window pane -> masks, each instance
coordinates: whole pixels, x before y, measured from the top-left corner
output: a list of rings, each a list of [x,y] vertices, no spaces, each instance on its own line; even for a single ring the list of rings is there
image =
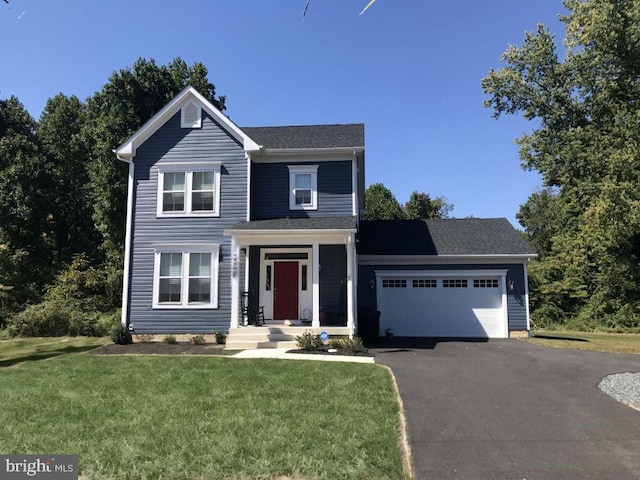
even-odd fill
[[[181,278],[161,278],[159,285],[159,296],[158,303],[181,303]]]
[[[211,253],[192,253],[190,256],[189,275],[192,277],[211,277]]]
[[[185,187],[185,172],[165,172],[164,175],[164,182],[163,191],[184,191]]]
[[[192,192],[192,211],[213,211],[214,207],[213,192]]]
[[[189,303],[210,303],[210,297],[211,283],[209,278],[191,278],[189,281],[189,292],[188,299]]]
[[[174,211],[184,211],[184,192],[169,192],[163,194],[163,211],[167,212]]]
[[[307,289],[307,265],[302,265],[301,268],[301,289],[304,291],[308,290]]]
[[[193,172],[193,183],[192,190],[206,190],[213,191],[214,187],[214,172]]]
[[[296,205],[307,205],[311,204],[311,190],[296,190],[295,193],[295,199]]]
[[[312,178],[311,174],[296,174],[295,179],[295,188],[299,188],[310,189],[311,187],[311,178]]]
[[[160,277],[177,277],[181,276],[182,272],[182,253],[161,253],[160,272]]]

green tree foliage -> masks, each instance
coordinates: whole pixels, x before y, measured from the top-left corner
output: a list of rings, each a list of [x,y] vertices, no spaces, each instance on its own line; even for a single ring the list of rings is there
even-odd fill
[[[51,270],[50,225],[50,205],[51,177],[46,159],[42,154],[35,133],[35,122],[16,98],[0,101],[0,261],[3,267],[0,273],[0,284],[12,287],[12,303],[19,305],[39,297],[42,287],[54,277]]]
[[[86,107],[76,96],[66,97],[61,93],[47,101],[39,121],[36,132],[43,151],[48,160],[49,172],[52,177],[51,186],[51,207],[52,239],[56,263],[69,263],[74,254],[81,253],[92,254],[96,249],[99,239],[92,220],[93,209],[89,193],[89,178],[87,168],[88,159],[86,142],[82,138],[81,131],[86,121]]]
[[[540,301],[538,307],[556,312],[555,317],[577,325],[595,325],[623,330],[640,326],[640,252],[638,236],[640,229],[640,39],[637,27],[640,23],[640,2],[633,0],[567,0],[564,4],[570,13],[560,18],[566,25],[565,39],[566,55],[560,60],[554,38],[547,28],[539,25],[535,32],[525,34],[523,46],[510,46],[502,57],[507,66],[498,70],[492,70],[482,83],[483,89],[490,97],[485,104],[494,110],[494,115],[521,113],[526,119],[535,120],[537,128],[518,139],[523,168],[537,170],[542,176],[546,190],[534,194],[520,210],[519,218],[528,236],[541,255],[540,263],[532,268],[533,280]]]
[[[404,218],[404,213],[400,205],[392,192],[381,183],[373,183],[365,190],[365,214],[363,217],[364,220],[387,220],[400,219]]]
[[[446,201],[445,197],[437,197],[432,199],[428,193],[421,193],[414,191],[411,195],[409,201],[404,206],[404,210],[405,218],[411,219],[426,218],[448,218],[450,213],[453,209],[452,205]]]
[[[365,200],[366,212],[362,219],[367,220],[383,220],[406,219],[431,218],[448,218],[453,209],[453,205],[447,202],[444,197],[437,197],[433,199],[426,193],[421,193],[414,191],[411,195],[409,201],[405,203],[404,207],[400,205],[396,198],[390,190],[381,183],[371,184],[366,190],[365,195]]]

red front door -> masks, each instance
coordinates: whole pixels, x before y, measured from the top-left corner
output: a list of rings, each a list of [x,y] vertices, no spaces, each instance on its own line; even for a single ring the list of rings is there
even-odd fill
[[[292,261],[284,261],[282,262],[275,262],[274,267],[274,303],[273,310],[274,320],[298,319],[298,262]]]

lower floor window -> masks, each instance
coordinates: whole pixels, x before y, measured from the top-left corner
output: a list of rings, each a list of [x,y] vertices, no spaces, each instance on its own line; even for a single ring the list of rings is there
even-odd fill
[[[196,246],[170,246],[156,247],[154,277],[154,307],[165,308],[217,308],[218,245],[200,245]]]

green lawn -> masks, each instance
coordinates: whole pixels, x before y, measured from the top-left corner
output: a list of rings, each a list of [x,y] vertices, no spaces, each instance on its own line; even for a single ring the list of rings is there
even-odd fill
[[[18,338],[0,341],[0,367],[5,367],[21,362],[39,360],[64,354],[81,352],[92,349],[96,347],[110,343],[110,339],[106,337],[47,337],[43,338]]]
[[[399,437],[398,406],[389,373],[379,366],[345,363],[273,360],[245,360],[209,357],[119,357],[82,354],[61,356],[44,362],[28,362],[0,369],[0,424],[4,433],[0,436],[0,451],[4,453],[60,453],[79,454],[80,472],[87,479],[301,479],[405,479]]]
[[[640,334],[598,333],[566,331],[535,331],[532,338],[522,340],[538,345],[556,348],[564,348],[619,353],[627,353],[640,354]]]

